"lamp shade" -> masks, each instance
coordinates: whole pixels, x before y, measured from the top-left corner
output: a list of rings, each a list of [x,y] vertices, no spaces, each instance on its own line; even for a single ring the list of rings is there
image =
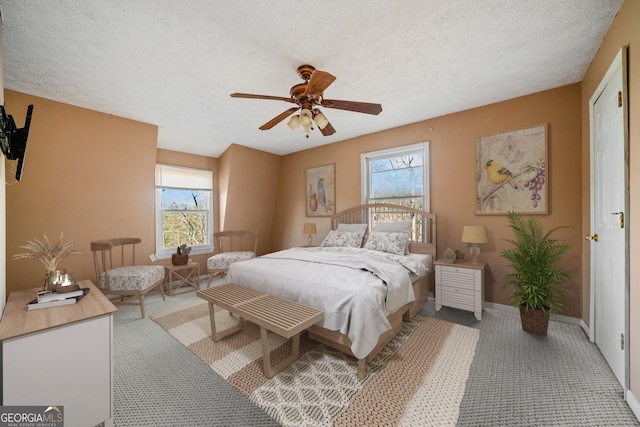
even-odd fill
[[[321,130],[325,128],[328,124],[329,123],[325,116],[321,113],[319,113],[314,116],[314,120],[317,125]]]
[[[296,128],[300,126],[301,123],[299,118],[297,115],[293,115],[287,124],[290,128],[291,130],[295,130]]]
[[[307,125],[311,124],[312,120],[312,114],[310,110],[308,109],[302,109],[299,116],[300,122],[303,125]]]
[[[305,223],[304,226],[303,230],[303,234],[316,234],[317,232],[315,223]]]
[[[485,226],[464,226],[462,236],[462,242],[469,243],[487,243],[488,241],[487,231]]]

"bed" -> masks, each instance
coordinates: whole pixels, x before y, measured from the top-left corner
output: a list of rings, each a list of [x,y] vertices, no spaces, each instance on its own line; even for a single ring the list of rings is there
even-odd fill
[[[319,248],[292,248],[261,256],[255,259],[231,264],[225,282],[238,284],[323,310],[326,315],[322,323],[311,326],[308,331],[310,338],[358,358],[359,378],[364,378],[367,365],[401,329],[403,319],[411,319],[427,302],[428,292],[434,288],[434,271],[431,263],[436,259],[436,215],[417,209],[390,204],[369,204],[353,207],[331,216],[331,231]]]

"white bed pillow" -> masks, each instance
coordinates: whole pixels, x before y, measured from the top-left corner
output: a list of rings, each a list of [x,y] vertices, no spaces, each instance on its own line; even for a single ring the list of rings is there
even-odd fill
[[[336,231],[337,231],[360,232],[364,234],[367,230],[368,226],[368,224],[356,223],[349,224],[343,223],[339,223],[337,228]]]
[[[364,246],[364,248],[398,255],[404,255],[408,244],[408,240],[409,236],[408,233],[400,232],[371,232]]]
[[[402,220],[400,221],[380,221],[376,222],[375,227],[375,232],[401,232],[409,234],[411,230],[412,220]],[[409,239],[407,239],[407,245],[404,254],[409,254]]]
[[[360,232],[350,231],[343,231],[331,230],[322,243],[320,247],[354,247],[358,248],[361,246],[363,235],[364,234]]]
[[[373,231],[380,232],[402,232],[409,233],[412,224],[412,220],[404,220],[400,221],[377,221],[375,224],[375,230]]]
[[[422,263],[425,267],[427,271],[427,272],[432,270],[433,266],[433,259],[432,255],[427,254],[413,253],[412,253],[408,255],[408,256]]]

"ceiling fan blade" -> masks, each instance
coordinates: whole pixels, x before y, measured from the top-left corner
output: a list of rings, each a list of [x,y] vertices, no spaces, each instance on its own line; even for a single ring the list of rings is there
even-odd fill
[[[320,129],[321,133],[325,136],[329,136],[334,134],[336,131],[331,124],[332,123],[328,123],[325,127],[324,129]]]
[[[320,104],[322,107],[338,109],[369,114],[378,115],[382,111],[382,107],[380,104],[360,102],[349,101],[339,100],[333,100],[323,99]]]
[[[336,131],[328,120],[327,119],[327,123],[324,128],[320,128],[320,127],[316,121],[316,124],[324,136],[328,136],[333,135]],[[326,121],[326,117],[318,108],[314,108],[313,111],[315,115],[321,114],[324,118]],[[315,116],[314,119],[315,121]]]
[[[336,77],[327,72],[316,70],[312,74],[307,86],[305,93],[308,97],[317,99],[322,96],[322,94],[327,87],[336,80]]]
[[[282,121],[290,115],[299,109],[299,107],[295,107],[290,109],[289,109],[282,113],[263,125],[258,129],[263,130],[268,130],[272,128],[274,126]]]
[[[254,99],[275,100],[279,100],[287,102],[296,103],[293,99],[285,97],[272,96],[264,95],[249,94],[241,93],[234,93],[230,95],[230,96],[234,98],[245,98]]]

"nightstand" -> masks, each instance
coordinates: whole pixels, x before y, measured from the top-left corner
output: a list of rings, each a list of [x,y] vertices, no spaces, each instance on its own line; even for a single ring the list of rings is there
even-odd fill
[[[187,264],[181,265],[165,265],[165,286],[170,296],[175,295],[175,292],[180,288],[185,285],[192,287],[197,291],[200,287],[199,281],[200,279],[200,267],[199,263],[193,262],[187,262]],[[173,283],[175,279],[179,283],[174,288]],[[181,293],[192,289],[186,289],[180,292]]]
[[[474,312],[476,318],[481,322],[484,297],[484,277],[485,263],[480,262],[476,264],[466,261],[459,260],[453,263],[449,263],[441,259],[434,262],[436,274],[435,282],[436,284],[436,311],[440,310],[442,306],[446,306]]]

